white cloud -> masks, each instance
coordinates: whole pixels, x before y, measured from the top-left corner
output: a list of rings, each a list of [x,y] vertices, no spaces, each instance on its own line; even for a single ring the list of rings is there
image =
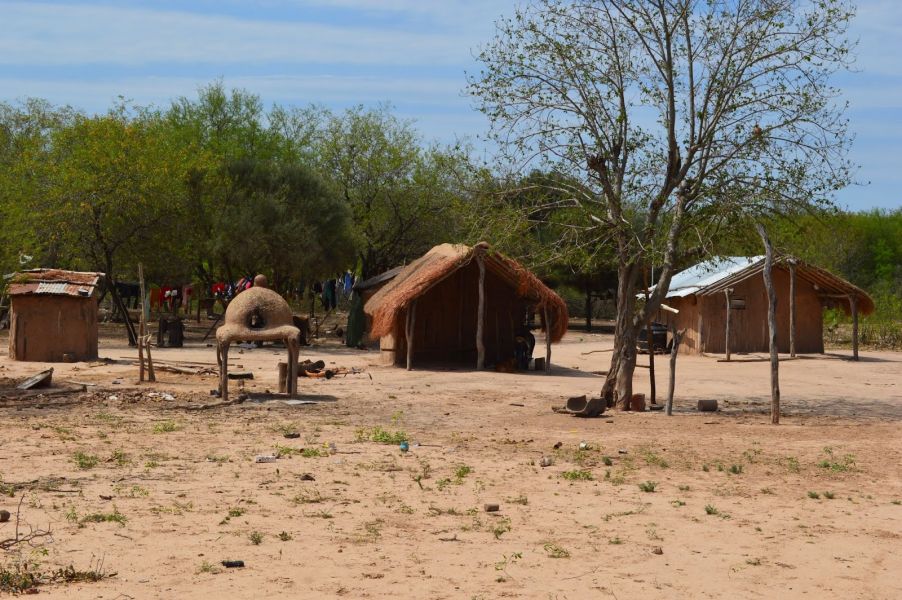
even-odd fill
[[[354,27],[299,21],[260,21],[227,16],[109,6],[34,4],[12,2],[0,5],[0,64],[47,66],[98,64],[136,66],[151,63],[186,64],[260,64],[273,63],[306,64],[409,65],[458,65],[469,60],[469,49],[478,39],[469,40],[458,32],[427,33],[386,28]]]

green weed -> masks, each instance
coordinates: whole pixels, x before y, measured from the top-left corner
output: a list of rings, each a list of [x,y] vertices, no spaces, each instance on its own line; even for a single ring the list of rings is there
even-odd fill
[[[653,481],[644,481],[646,482],[639,483],[638,486],[641,491],[648,493],[652,493],[656,490],[657,483]]]
[[[97,456],[78,451],[73,456],[73,460],[79,469],[86,470],[93,468],[98,464],[99,460]]]
[[[571,555],[569,551],[562,547],[556,544],[550,542],[545,544],[544,545],[544,549],[548,554],[550,558],[569,558]]]
[[[573,470],[563,472],[561,476],[565,479],[572,481],[589,480],[593,480],[593,476],[591,472],[586,470]]]

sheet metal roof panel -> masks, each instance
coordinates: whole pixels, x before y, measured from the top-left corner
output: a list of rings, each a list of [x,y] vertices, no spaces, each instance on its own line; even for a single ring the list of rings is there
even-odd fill
[[[8,289],[8,294],[12,296],[19,295],[51,295],[77,297],[91,297],[104,274],[93,272],[80,272],[51,269],[35,269],[16,273],[12,276]]]
[[[35,290],[35,294],[67,294],[68,283],[62,282],[39,282]]]
[[[763,260],[762,255],[752,257],[723,257],[714,259],[695,265],[676,274],[672,277],[670,287],[666,298],[683,297],[691,295],[745,270]]]

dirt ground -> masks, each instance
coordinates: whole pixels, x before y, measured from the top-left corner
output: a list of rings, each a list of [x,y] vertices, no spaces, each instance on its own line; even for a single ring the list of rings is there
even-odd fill
[[[40,527],[53,532],[42,548],[0,553],[0,565],[30,559],[46,570],[71,565],[80,570],[98,566],[112,576],[96,582],[41,586],[40,596],[56,598],[515,598],[902,598],[902,353],[866,352],[856,364],[842,351],[781,362],[782,424],[769,425],[769,363],[747,355],[728,365],[710,357],[679,357],[675,414],[615,412],[588,421],[551,412],[569,396],[598,391],[609,356],[610,337],[572,332],[554,349],[552,374],[423,369],[413,371],[377,366],[378,353],[347,350],[332,342],[302,349],[301,358],[324,359],[329,366],[360,367],[366,372],[325,380],[301,379],[298,390],[315,404],[250,403],[197,412],[183,407],[211,401],[216,376],[158,373],[158,383],[137,385],[137,367],[127,364],[55,364],[54,380],[93,383],[82,395],[48,398],[46,402],[2,401],[0,428],[0,482],[13,496],[0,499],[14,520],[0,525],[0,539],[10,537],[21,498],[20,528]],[[249,391],[276,390],[276,363],[286,357],[284,349],[265,347],[231,352],[232,369],[254,372]],[[184,349],[156,349],[157,360],[215,363],[214,349],[193,341]],[[40,370],[43,364],[10,362],[0,337],[0,379],[16,380]],[[101,340],[101,356],[117,360],[137,355],[120,340],[107,336]],[[716,397],[724,409],[714,414],[694,411],[697,400]],[[380,441],[400,432],[410,437],[410,452]],[[658,398],[666,393],[666,361],[659,356]],[[648,391],[648,370],[638,369],[636,391]],[[276,462],[256,463],[256,455],[282,452]],[[244,568],[224,569],[222,560],[244,560]],[[485,512],[487,502],[499,504],[498,512]],[[232,381],[233,398],[242,384]]]

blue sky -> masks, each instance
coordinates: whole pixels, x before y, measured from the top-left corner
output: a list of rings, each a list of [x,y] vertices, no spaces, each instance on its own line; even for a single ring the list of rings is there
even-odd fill
[[[465,71],[474,71],[473,49],[491,37],[497,17],[514,12],[515,0],[254,0],[138,1],[126,0],[0,1],[0,100],[10,101],[34,95],[89,111],[104,111],[120,94],[142,104],[167,105],[169,100],[180,95],[193,96],[199,87],[221,77],[227,87],[241,87],[261,95],[266,102],[300,105],[316,102],[337,109],[361,103],[391,102],[401,116],[414,119],[424,138],[448,142],[475,138],[487,130],[487,121],[472,109],[472,101],[462,93]],[[902,207],[902,0],[861,0],[852,36],[859,38],[857,71],[837,79],[852,105],[849,115],[856,140],[852,158],[861,166],[858,177],[863,184],[839,192],[837,203],[851,209]]]

